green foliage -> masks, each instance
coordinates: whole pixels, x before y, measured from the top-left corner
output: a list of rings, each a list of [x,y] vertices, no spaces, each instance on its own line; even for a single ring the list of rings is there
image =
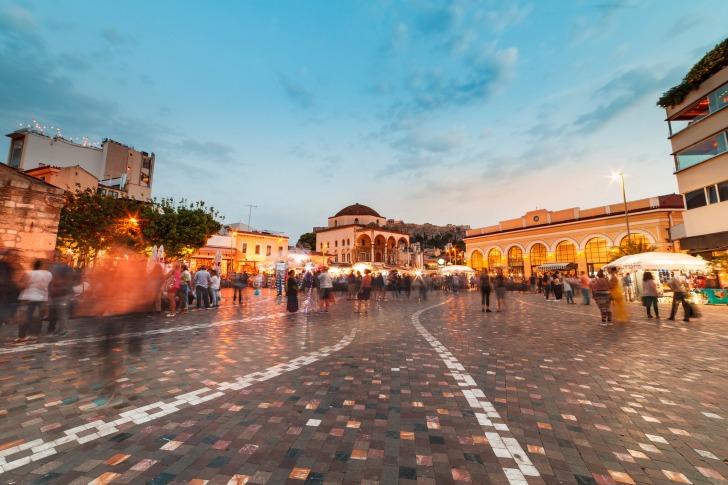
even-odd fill
[[[140,239],[139,226],[131,222],[131,218],[138,214],[140,202],[132,199],[115,199],[102,195],[97,190],[87,189],[83,191],[69,192],[65,194],[64,206],[61,212],[56,247],[64,252],[70,250],[79,255],[81,260],[88,262],[94,259],[100,251],[104,251],[116,246],[125,246],[134,247]]]
[[[296,245],[298,247],[311,250],[311,249],[315,249],[316,243],[316,235],[312,232],[308,232],[310,233],[305,233],[300,236]]]
[[[657,249],[648,243],[644,242],[629,241],[623,244],[614,252],[610,254],[610,261],[613,261],[621,257],[629,255],[645,253],[646,252],[653,252]]]
[[[728,39],[726,39],[705,55],[686,75],[681,83],[665,92],[658,101],[657,105],[663,108],[672,107],[678,105],[684,101],[691,92],[695,90],[705,81],[722,69],[728,66]]]
[[[708,262],[709,269],[716,274],[724,273],[728,273],[728,253],[722,255],[713,257],[713,259]]]
[[[158,245],[163,245],[165,250],[165,259],[169,260],[180,259],[187,259],[200,248],[205,246],[209,238],[220,230],[221,225],[216,219],[218,212],[211,207],[207,207],[204,202],[187,202],[184,198],[177,203],[171,198],[163,198],[159,200],[154,199],[142,209],[140,214],[141,222],[141,231],[145,246]]]

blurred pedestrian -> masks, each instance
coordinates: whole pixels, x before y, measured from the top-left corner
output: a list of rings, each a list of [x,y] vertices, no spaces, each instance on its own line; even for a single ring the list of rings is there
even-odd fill
[[[147,279],[148,283],[149,310],[152,314],[161,313],[162,309],[161,301],[163,297],[163,292],[161,291],[164,283],[164,272],[162,266],[155,263],[149,274]]]
[[[628,270],[622,278],[622,285],[624,292],[624,297],[627,302],[632,302],[634,298],[634,288],[631,274]]]
[[[585,271],[582,271],[581,274],[580,281],[582,296],[584,301],[583,304],[588,306],[590,303],[590,297],[589,293],[591,284],[590,280]]]
[[[500,270],[494,280],[495,291],[496,297],[496,312],[506,312],[506,281],[504,276]]]
[[[244,285],[243,280],[243,273],[236,273],[233,279],[233,304],[237,300],[239,304],[242,304],[242,290]]]
[[[572,284],[571,278],[564,278],[562,283],[567,304],[574,304]]]
[[[655,318],[660,319],[658,308],[658,292],[656,283],[651,272],[648,271],[643,274],[643,301],[646,308],[647,316],[649,318],[653,318],[651,314],[651,308],[654,308]]]
[[[196,306],[198,310],[202,308],[207,309],[210,307],[209,296],[209,290],[211,283],[211,278],[205,266],[201,266],[194,276],[193,280],[195,288],[197,302]]]
[[[210,287],[211,307],[218,307],[219,305],[220,280],[220,278],[216,270],[211,270],[210,275]]]
[[[491,311],[489,307],[490,305],[490,295],[492,291],[492,281],[489,274],[488,275],[487,270],[483,270],[479,278],[479,283],[481,294],[481,300],[482,312],[486,313],[490,313]]]
[[[553,276],[553,292],[555,301],[561,301],[563,295],[562,276],[556,271]]]
[[[333,298],[333,282],[329,273],[327,267],[323,267],[320,272],[318,277],[320,292],[321,293],[320,302],[324,312],[328,312],[330,302]]]
[[[610,276],[609,282],[610,286],[610,292],[612,299],[612,312],[614,321],[623,323],[627,321],[626,305],[625,304],[624,295],[621,284],[621,278],[620,278],[616,267],[608,267],[608,271]]]
[[[0,259],[0,325],[5,324],[9,324],[13,322],[17,313],[20,290],[18,285],[22,274],[18,262],[18,255],[17,250],[11,249],[5,252]]]
[[[298,303],[298,283],[295,277],[295,271],[292,269],[288,271],[288,277],[286,281],[286,293],[287,303],[286,310],[291,313],[297,312],[299,308]]]
[[[612,325],[611,299],[609,282],[605,276],[603,270],[599,270],[596,277],[591,284],[592,295],[600,311],[601,317],[601,325]]]
[[[66,337],[68,333],[66,328],[70,315],[71,300],[73,296],[74,273],[72,268],[62,260],[62,254],[58,251],[55,252],[56,260],[49,268],[52,278],[49,285],[49,295],[50,301],[48,333],[56,337]]]
[[[369,302],[371,295],[371,270],[365,268],[364,272],[364,276],[362,277],[361,286],[357,295],[356,307],[355,312],[358,313],[368,313]]]
[[[165,276],[163,292],[166,292],[169,305],[169,312],[165,317],[175,317],[176,313],[176,299],[178,292],[181,275],[180,266],[180,262],[174,262],[169,272]]]
[[[679,304],[682,304],[684,314],[683,315],[683,321],[689,322],[691,314],[690,306],[686,300],[686,290],[685,292],[686,283],[682,274],[678,275],[676,272],[672,277],[667,284],[669,288],[673,291],[673,300],[669,320],[675,320],[675,318]]]
[[[179,283],[179,287],[177,291],[178,301],[178,306],[181,314],[187,314],[190,303],[190,298],[192,276],[186,264],[182,263],[180,268],[181,273]]]
[[[33,265],[33,269],[22,276],[20,283],[21,291],[18,298],[23,316],[19,324],[18,331],[18,338],[14,343],[20,343],[32,340],[36,340],[40,335],[42,328],[42,321],[45,315],[46,307],[49,297],[48,291],[49,285],[52,279],[52,274],[43,268],[43,262],[40,260],[36,260]]]
[[[356,296],[359,285],[359,280],[357,276],[358,273],[351,271],[347,277],[347,300],[355,300]]]

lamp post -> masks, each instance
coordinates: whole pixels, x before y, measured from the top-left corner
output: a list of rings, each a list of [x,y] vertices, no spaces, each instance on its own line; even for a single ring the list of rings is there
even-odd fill
[[[625,187],[624,180],[624,176],[622,172],[617,172],[619,173],[613,174],[612,178],[616,180],[618,177],[620,181],[623,199],[625,217],[627,233],[627,239],[628,243],[631,243],[631,235],[629,223],[628,211],[626,199]]]
[[[232,268],[228,269],[228,273],[233,272],[234,272],[234,256],[235,242],[236,232],[232,230],[231,237],[231,252],[230,256],[231,262],[231,267]]]

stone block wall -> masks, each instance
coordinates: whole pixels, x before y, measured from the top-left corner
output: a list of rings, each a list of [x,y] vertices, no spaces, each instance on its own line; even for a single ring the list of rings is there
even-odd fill
[[[52,259],[56,241],[61,209],[63,205],[63,190],[24,174],[4,164],[0,164],[0,245],[6,249],[17,249],[20,253],[21,264],[28,270],[35,259]]]

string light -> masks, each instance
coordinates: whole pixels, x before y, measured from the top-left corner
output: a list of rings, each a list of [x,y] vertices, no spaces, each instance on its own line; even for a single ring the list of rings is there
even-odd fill
[[[92,141],[87,137],[64,137],[60,126],[51,125],[50,130],[55,132],[54,136],[47,133],[48,125],[41,125],[39,121],[33,118],[32,124],[25,124],[21,122],[17,125],[21,127],[24,126],[30,130],[39,134],[47,136],[52,136],[59,139],[86,147],[101,148],[103,142],[99,141]]]

